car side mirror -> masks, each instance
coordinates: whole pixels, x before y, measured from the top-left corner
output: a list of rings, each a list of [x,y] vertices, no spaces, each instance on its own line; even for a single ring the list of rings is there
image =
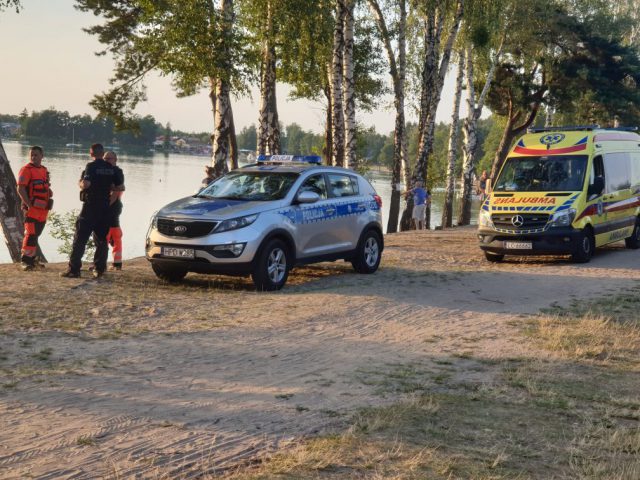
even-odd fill
[[[311,191],[303,191],[298,194],[296,198],[297,202],[297,203],[304,204],[310,204],[318,202],[320,200],[320,196],[316,193]]]
[[[589,185],[587,195],[588,193],[588,196],[594,195],[599,196],[604,190],[605,184],[604,186],[604,181],[603,177],[599,176],[596,176],[593,184]]]

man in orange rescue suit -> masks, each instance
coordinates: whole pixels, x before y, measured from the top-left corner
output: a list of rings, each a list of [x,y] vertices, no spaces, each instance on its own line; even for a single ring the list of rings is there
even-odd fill
[[[39,146],[32,146],[29,153],[31,161],[20,169],[17,182],[18,192],[22,202],[22,208],[25,213],[25,226],[21,261],[23,270],[33,270],[36,266],[36,256],[38,248],[38,239],[44,228],[47,219],[48,213],[52,206],[52,191],[50,187],[50,180],[48,170],[42,165],[43,149]]]
[[[121,270],[122,266],[122,231],[120,225],[120,216],[123,209],[123,205],[121,199],[123,191],[112,191],[110,196],[109,213],[109,231],[107,237],[107,242],[112,246],[113,262],[112,266],[113,270]],[[117,165],[117,156],[115,152],[111,151],[107,151],[104,156],[104,160],[114,167],[122,178],[124,178],[123,172]]]

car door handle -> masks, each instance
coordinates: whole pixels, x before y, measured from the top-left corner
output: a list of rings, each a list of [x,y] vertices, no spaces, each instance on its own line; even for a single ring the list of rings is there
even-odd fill
[[[326,214],[331,215],[334,213],[335,213],[336,209],[334,208],[327,208],[325,211]]]
[[[357,208],[360,209],[365,209],[366,207],[367,206],[363,203],[361,203],[357,205]]]
[[[610,200],[614,198],[614,195],[606,195],[602,197],[604,201],[605,200]]]

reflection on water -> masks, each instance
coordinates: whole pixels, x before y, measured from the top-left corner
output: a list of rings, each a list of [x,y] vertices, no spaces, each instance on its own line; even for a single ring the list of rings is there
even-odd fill
[[[210,158],[174,154],[166,155],[158,152],[147,155],[134,155],[120,152],[118,165],[124,170],[126,191],[123,197],[124,209],[121,219],[121,224],[123,231],[123,251],[125,259],[144,255],[144,241],[150,218],[153,213],[166,204],[179,198],[193,194],[197,189],[204,175],[204,166],[209,164]],[[77,183],[84,166],[91,160],[87,153],[88,149],[52,148],[45,146],[45,158],[43,162],[50,172],[55,203],[54,210],[61,213],[80,208]],[[373,169],[369,174],[369,178],[383,200],[383,225],[386,226],[391,191],[390,184],[390,174]],[[29,145],[6,141],[3,144],[15,176],[27,159]],[[65,261],[66,257],[56,251],[60,243],[50,237],[47,227],[39,240],[48,261]],[[435,191],[432,203],[432,228],[440,224],[442,206],[443,192]],[[0,247],[0,264],[12,261],[3,241]]]

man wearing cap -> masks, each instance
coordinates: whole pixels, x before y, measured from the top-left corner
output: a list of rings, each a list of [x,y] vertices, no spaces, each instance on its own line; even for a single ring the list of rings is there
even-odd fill
[[[108,253],[107,235],[109,230],[109,205],[112,192],[119,192],[124,191],[124,180],[121,173],[103,159],[104,147],[100,144],[93,144],[90,148],[90,155],[94,160],[87,164],[78,183],[81,191],[80,197],[83,202],[82,209],[77,220],[72,249],[67,271],[60,275],[69,278],[79,278],[82,262],[88,238],[92,235],[96,248],[94,256],[94,278],[100,278],[106,269]]]

